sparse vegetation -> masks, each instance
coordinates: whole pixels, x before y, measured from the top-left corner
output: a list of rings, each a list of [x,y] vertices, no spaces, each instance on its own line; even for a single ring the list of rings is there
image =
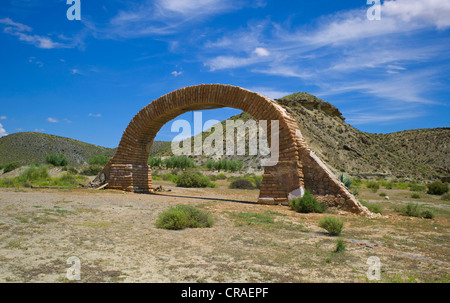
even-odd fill
[[[326,216],[319,220],[319,227],[323,228],[323,229],[327,230],[330,235],[335,236],[340,235],[344,226],[344,222],[343,220],[333,216]]]
[[[382,214],[382,210],[381,206],[371,203],[368,202],[363,200],[359,200],[360,203],[364,206],[368,208],[370,212],[375,213]]]
[[[102,165],[94,164],[95,165],[90,165],[86,167],[83,168],[80,173],[81,175],[90,176],[94,176],[98,175],[103,168],[103,166]]]
[[[240,212],[237,214],[237,218],[239,223],[238,225],[243,225],[243,224],[247,225],[260,224],[273,224],[274,220],[272,216],[268,214],[260,213],[244,212]]]
[[[304,213],[322,213],[327,209],[327,205],[324,203],[318,203],[317,199],[312,196],[309,190],[306,190],[306,191],[303,197],[294,199],[291,202],[291,203],[290,207],[297,212]]]
[[[430,219],[434,218],[434,213],[430,210],[422,210],[418,203],[408,203],[405,207],[401,208],[397,208],[397,212],[398,211],[404,215],[407,216],[422,218]]]
[[[186,228],[194,228],[211,227],[214,223],[214,221],[210,214],[193,206],[189,205],[185,205],[179,204],[178,206],[172,207],[165,211],[159,214],[159,216],[155,224],[159,228],[173,230],[178,230]]]
[[[5,165],[4,165],[1,167],[0,168],[3,168],[3,173],[7,173],[16,169],[22,166],[21,165],[19,162],[13,162]]]
[[[110,157],[103,155],[97,155],[90,157],[88,161],[89,165],[96,165],[105,166],[108,162],[110,159]]]
[[[222,173],[220,173],[217,175],[217,179],[219,180],[223,180],[227,179],[226,175]]]
[[[189,158],[186,156],[173,156],[163,161],[164,166],[168,169],[173,168],[186,169],[195,167],[195,163],[194,163],[193,159]]]
[[[210,159],[206,161],[206,168],[210,170],[223,171],[228,171],[233,172],[240,171],[243,167],[243,161],[241,160],[233,160],[223,159],[216,161]]]
[[[379,189],[380,188],[380,184],[378,182],[374,181],[370,181],[366,183],[367,188],[371,189],[372,191],[372,192],[376,193]]]

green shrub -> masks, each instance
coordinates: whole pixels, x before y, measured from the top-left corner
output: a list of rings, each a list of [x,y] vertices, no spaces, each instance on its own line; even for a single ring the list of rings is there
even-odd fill
[[[222,173],[219,173],[217,177],[217,179],[222,180],[223,180],[227,179],[226,175]]]
[[[88,176],[95,176],[99,174],[102,171],[103,167],[104,166],[96,164],[94,165],[90,165],[87,167],[83,168],[80,174]]]
[[[156,168],[154,167],[161,168],[163,166],[163,162],[161,158],[157,158],[149,157],[148,161],[148,165],[152,168]]]
[[[423,210],[421,213],[421,217],[428,219],[433,219],[434,217],[434,213],[430,210]]]
[[[367,188],[371,189],[374,193],[378,191],[379,187],[379,183],[375,181],[369,181],[369,183],[368,181],[366,185],[367,187]]]
[[[67,157],[63,154],[50,154],[46,156],[46,162],[47,164],[51,164],[55,166],[66,166],[68,163],[69,162]]]
[[[64,171],[69,172],[73,174],[78,174],[78,170],[74,167],[72,166],[68,167],[70,166],[65,166],[60,170]]]
[[[22,166],[21,165],[19,162],[13,162],[5,165],[3,165],[3,173],[7,173],[16,169]]]
[[[28,181],[33,182],[39,182],[46,181],[50,180],[50,176],[48,172],[47,167],[38,165],[32,165],[27,168],[19,175],[18,179],[20,182],[24,182]]]
[[[318,202],[311,194],[309,190],[306,190],[305,195],[304,193],[303,197],[297,198],[292,200],[290,206],[294,211],[302,213],[322,213],[327,209],[327,205],[324,203],[318,203]]]
[[[240,178],[235,180],[230,184],[229,188],[236,189],[254,189],[253,183],[246,179]]]
[[[419,208],[419,204],[409,203],[408,203],[404,209],[404,211],[403,213],[408,216],[419,217],[420,215]]]
[[[18,186],[17,182],[17,178],[4,178],[0,179],[0,187],[4,187],[8,188],[9,187],[14,187]]]
[[[176,183],[177,177],[177,175],[170,173],[166,173],[160,176],[163,180],[167,181],[171,181]]]
[[[417,217],[422,218],[427,218],[431,219],[434,218],[434,213],[430,210],[421,210],[419,204],[409,203],[403,208],[398,209],[401,213],[407,216]]]
[[[344,225],[344,221],[336,217],[331,216],[327,216],[319,220],[319,227],[323,228],[328,231],[329,235],[336,236],[340,234],[342,230]]]
[[[340,239],[338,240],[337,240],[335,252],[337,253],[344,252],[346,248],[346,245],[344,241]]]
[[[414,183],[410,183],[409,187],[410,191],[424,191],[426,190],[426,186],[424,185],[422,185]]]
[[[261,176],[254,176],[253,179],[254,185],[255,183],[255,188],[260,189],[262,184],[262,181],[263,177]]]
[[[178,187],[198,188],[211,187],[215,187],[215,184],[211,182],[208,178],[204,176],[199,173],[189,172],[184,172],[179,176],[177,178],[176,183]]]
[[[411,198],[416,199],[417,199],[421,198],[419,194],[415,193],[414,192],[411,196]]]
[[[374,204],[372,204],[366,201],[362,200],[360,200],[360,203],[364,206],[368,208],[370,212],[375,213],[382,214],[382,210],[381,206]]]
[[[388,195],[384,192],[383,192],[378,195],[381,197],[385,197]]]
[[[66,173],[58,177],[54,178],[50,181],[50,185],[55,186],[65,186],[70,187],[77,186],[80,182],[82,180],[78,175],[78,177],[75,175],[69,172]]]
[[[108,162],[110,159],[110,157],[103,155],[96,155],[89,158],[88,163],[91,165],[98,165],[105,166]]]
[[[159,216],[155,224],[159,228],[167,229],[172,230],[178,230],[186,228],[192,228],[211,227],[214,223],[214,221],[210,214],[190,205],[183,205],[179,204],[178,206],[172,207],[165,211],[159,214]]]
[[[448,186],[446,183],[442,183],[441,181],[435,181],[435,182],[428,184],[427,185],[428,190],[427,192],[428,194],[437,195],[441,195],[446,193],[449,191]]]
[[[450,193],[446,193],[442,195],[441,199],[445,201],[450,201]]]

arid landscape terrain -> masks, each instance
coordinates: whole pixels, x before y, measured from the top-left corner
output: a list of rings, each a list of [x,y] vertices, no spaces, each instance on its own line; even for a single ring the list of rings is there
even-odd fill
[[[370,217],[357,215],[330,207],[325,213],[299,213],[286,206],[257,204],[262,172],[258,156],[229,156],[226,161],[234,164],[241,160],[243,167],[233,171],[208,168],[208,157],[193,157],[185,168],[168,168],[172,155],[169,142],[155,142],[150,153],[154,189],[162,185],[163,190],[152,194],[139,194],[116,190],[96,190],[83,187],[98,174],[115,150],[92,145],[66,138],[36,133],[18,133],[0,138],[0,212],[0,282],[70,282],[65,275],[71,264],[66,261],[71,257],[78,257],[81,263],[81,282],[448,282],[450,270],[450,204],[448,194],[428,194],[427,185],[439,179],[445,182],[449,172],[449,128],[414,130],[390,134],[373,134],[361,132],[347,123],[336,107],[309,94],[298,93],[277,100],[296,120],[308,144],[327,164],[336,176],[340,174],[351,180],[350,191],[376,215]],[[210,214],[214,221],[213,227],[170,230],[159,228],[154,224],[162,212],[178,204],[192,205]],[[184,169],[202,174],[216,185],[211,188],[191,188],[177,187],[176,180]],[[319,226],[319,219],[331,215],[344,220],[344,227],[340,236],[332,236]],[[380,261],[380,280],[370,280],[367,273],[371,265],[368,257],[377,257]],[[426,218],[405,212],[409,204],[431,214]],[[241,177],[254,189],[230,188],[230,184]],[[245,120],[252,117],[244,113],[231,118]]]
[[[381,207],[383,215],[376,218],[369,218],[331,209],[325,214],[299,214],[285,206],[255,205],[259,190],[228,189],[227,180],[219,180],[217,188],[197,189],[179,188],[169,181],[155,181],[155,186],[162,185],[166,191],[155,194],[138,194],[109,190],[75,189],[0,189],[0,282],[72,282],[66,279],[66,271],[71,265],[66,263],[69,257],[76,256],[81,260],[81,282],[369,282],[366,274],[369,268],[367,258],[374,256],[380,258],[381,282],[449,282],[449,228],[450,202],[440,200],[439,196],[426,195],[414,201],[437,214],[433,219],[408,217],[395,210],[410,202],[411,190],[379,189],[389,194],[389,200],[361,186],[359,197]],[[190,204],[209,212],[216,222],[212,227],[177,230],[159,229],[154,225],[159,213],[176,204]],[[331,237],[317,225],[318,219],[330,213],[343,219],[346,223],[340,237]],[[338,239],[345,243],[346,250],[335,252]]]

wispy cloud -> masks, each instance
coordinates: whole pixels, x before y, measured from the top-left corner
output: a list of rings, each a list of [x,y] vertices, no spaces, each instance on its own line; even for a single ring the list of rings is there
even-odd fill
[[[45,130],[46,129],[40,128],[41,129],[37,128],[33,130],[36,132],[44,132]]]
[[[393,123],[397,123],[402,120],[406,120],[420,117],[424,115],[423,113],[415,112],[403,112],[395,113],[383,112],[378,113],[360,113],[356,115],[352,116],[347,119],[347,122],[353,125],[360,125],[378,123],[386,124]]]
[[[48,122],[53,123],[58,123],[59,121],[60,120],[50,117],[48,117],[47,120]]]
[[[132,38],[143,37],[153,35],[169,35],[175,33],[189,24],[198,23],[213,16],[229,12],[238,9],[242,6],[240,1],[202,0],[195,1],[177,0],[159,0],[151,1],[147,0],[140,4],[132,3],[128,3],[128,8],[120,11],[106,25],[102,25],[91,23],[84,23],[95,32],[96,37],[109,38]]]
[[[2,18],[0,21],[0,25],[3,25],[3,32],[10,35],[15,36],[21,41],[31,44],[39,48],[44,49],[67,48],[71,48],[76,47],[81,42],[77,40],[61,42],[55,41],[51,38],[49,36],[37,35],[30,33],[34,30],[32,28],[24,24],[16,22],[9,18]],[[63,40],[69,40],[67,37]]]
[[[176,77],[180,76],[182,73],[182,71],[172,71],[171,74]]]
[[[8,135],[8,134],[5,129],[4,129],[2,124],[0,124],[0,137],[2,137]]]
[[[102,117],[102,115],[98,113],[98,114],[89,113],[88,116],[98,118]]]
[[[0,120],[5,120],[8,118],[4,115],[2,116],[0,116]]]
[[[437,32],[450,28],[450,3],[437,0],[399,0],[395,1],[383,1],[381,21],[371,21],[366,18],[368,6],[346,11],[342,11],[319,18],[306,26],[293,28],[288,24],[280,24],[266,20],[250,23],[247,28],[240,29],[233,33],[228,33],[214,41],[206,41],[203,47],[207,50],[198,56],[211,71],[230,70],[246,67],[251,72],[275,76],[298,78],[304,80],[306,84],[319,87],[322,94],[328,95],[355,92],[382,98],[387,102],[394,100],[414,104],[430,104],[434,102],[425,96],[430,87],[434,87],[437,76],[448,73],[448,66],[434,66],[428,63],[437,58],[449,58],[448,47],[450,43],[448,39],[426,34],[432,32]]]

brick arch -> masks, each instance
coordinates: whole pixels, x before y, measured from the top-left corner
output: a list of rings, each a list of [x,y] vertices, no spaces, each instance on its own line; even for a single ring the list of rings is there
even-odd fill
[[[97,182],[106,183],[108,188],[147,193],[152,192],[151,170],[147,163],[151,146],[156,135],[162,126],[179,115],[189,111],[227,107],[236,108],[248,113],[257,120],[279,120],[279,138],[280,146],[279,161],[275,166],[265,167],[258,202],[270,204],[287,203],[291,198],[303,195],[305,182],[312,187],[314,193],[324,196],[329,204],[339,204],[352,211],[361,212],[361,205],[345,188],[327,168],[309,149],[302,137],[296,121],[275,101],[254,92],[235,86],[216,84],[204,84],[179,89],[160,97],[146,106],[133,118],[124,132],[117,151],[96,179]],[[308,173],[308,180],[304,180],[303,168],[304,162],[310,171],[318,171],[318,174]],[[324,182],[326,188],[322,185],[318,186],[317,182]],[[321,180],[314,180],[318,175]]]

